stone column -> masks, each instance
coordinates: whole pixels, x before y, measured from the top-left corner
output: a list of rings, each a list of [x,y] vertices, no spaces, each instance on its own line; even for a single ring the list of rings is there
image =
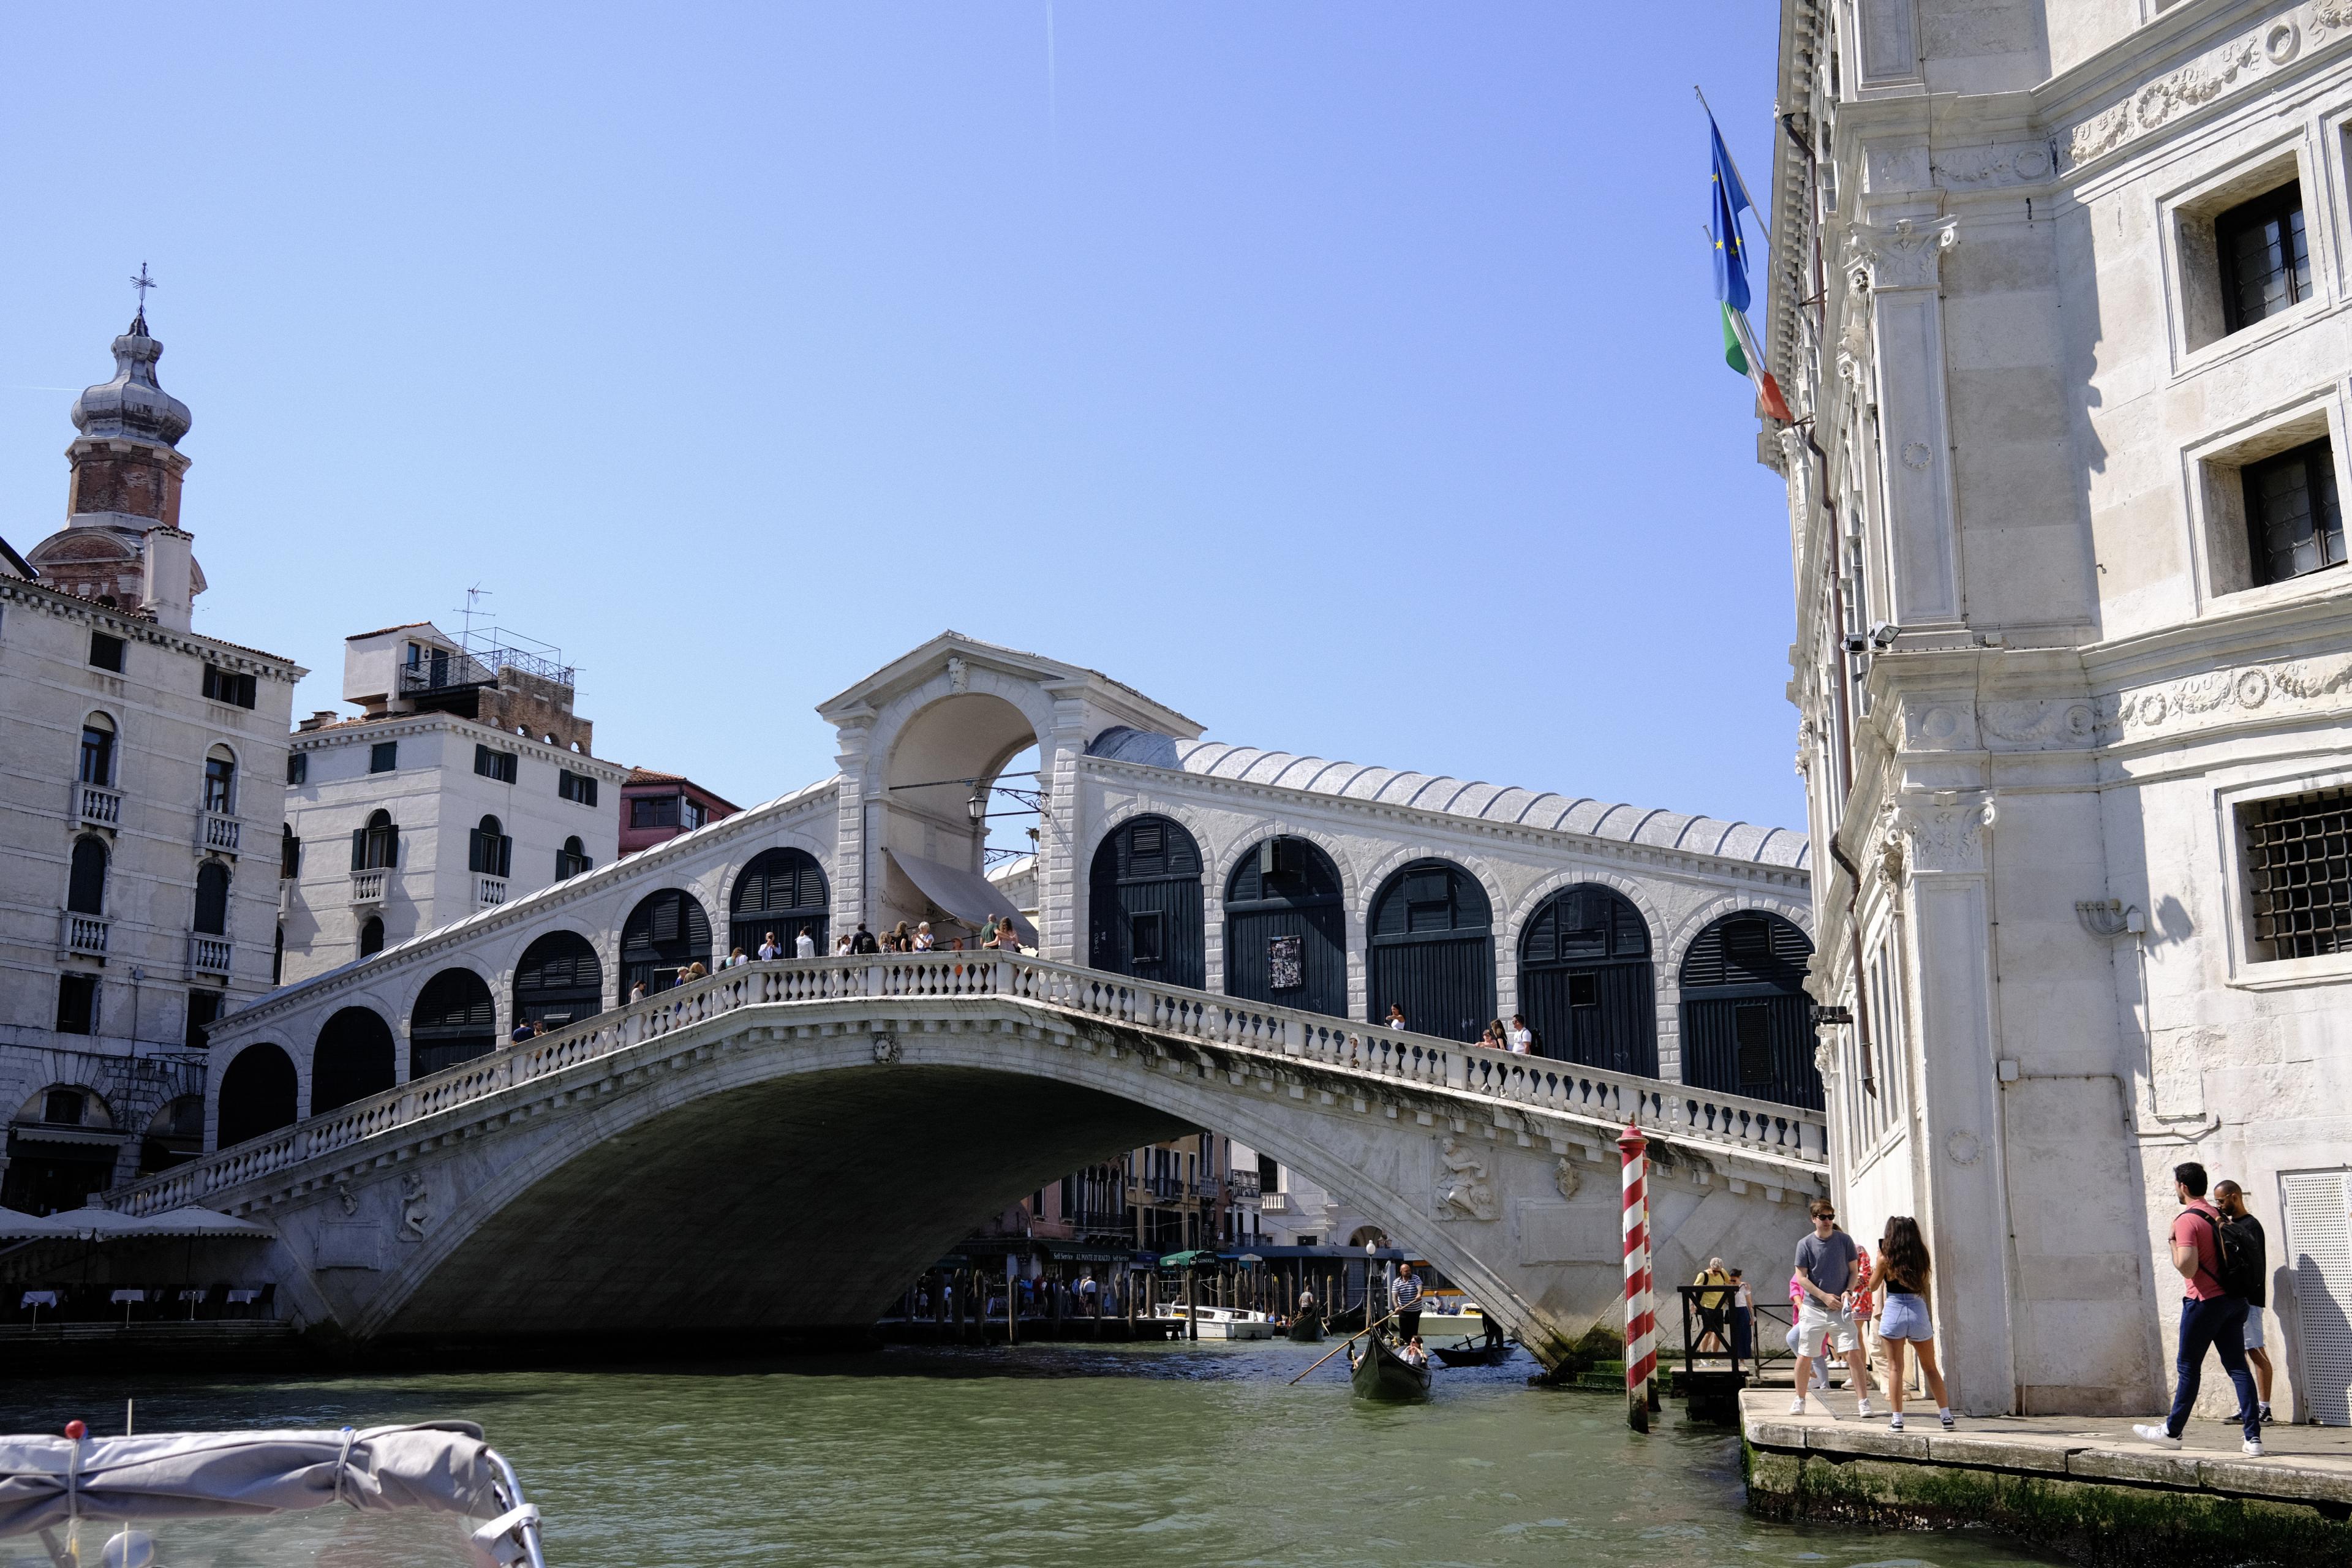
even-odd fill
[[[1048,819],[1042,821],[1036,865],[1040,955],[1058,962],[1085,962],[1083,890],[1077,861],[1087,827],[1078,774],[1089,729],[1082,683],[1051,682],[1044,688],[1055,700],[1052,732],[1039,735],[1041,784],[1048,804]]]
[[[1869,384],[1887,453],[1883,468],[1883,524],[1891,572],[1892,600],[1886,616],[1906,628],[1959,625],[1965,618],[1948,404],[1939,274],[1940,254],[1957,241],[1953,220],[1898,218],[1889,227],[1856,223],[1848,229],[1850,284],[1865,303],[1872,346]]]
[[[875,715],[870,709],[860,709],[846,716],[836,725],[839,745],[835,759],[841,776],[836,818],[836,844],[833,868],[832,916],[833,935],[851,934],[866,917],[869,871],[867,861],[869,808],[867,800],[869,761],[867,747]],[[878,865],[871,869],[878,879]]]

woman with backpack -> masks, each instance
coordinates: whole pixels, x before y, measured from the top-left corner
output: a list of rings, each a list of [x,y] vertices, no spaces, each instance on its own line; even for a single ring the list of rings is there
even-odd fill
[[[1936,1401],[1942,1427],[1949,1431],[1955,1425],[1944,1380],[1937,1363],[1927,1299],[1932,1260],[1916,1220],[1910,1216],[1892,1216],[1886,1222],[1878,1250],[1876,1289],[1881,1298],[1878,1337],[1887,1357],[1885,1385],[1891,1406],[1890,1429],[1903,1431],[1905,1387],[1904,1352],[1907,1344],[1916,1356],[1927,1392]]]

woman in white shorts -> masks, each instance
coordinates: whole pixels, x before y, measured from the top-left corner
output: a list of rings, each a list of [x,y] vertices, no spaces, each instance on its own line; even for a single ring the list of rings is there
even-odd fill
[[[1916,1356],[1927,1389],[1937,1405],[1940,1423],[1948,1431],[1954,1424],[1945,1383],[1936,1360],[1927,1298],[1931,1271],[1931,1258],[1915,1217],[1895,1216],[1888,1218],[1878,1250],[1876,1284],[1882,1295],[1878,1333],[1887,1357],[1886,1384],[1891,1408],[1891,1430],[1904,1429],[1905,1349],[1907,1344]]]

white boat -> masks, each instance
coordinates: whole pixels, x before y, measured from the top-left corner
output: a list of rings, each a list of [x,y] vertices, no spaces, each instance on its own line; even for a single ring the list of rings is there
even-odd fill
[[[0,1538],[36,1535],[56,1568],[103,1563],[109,1568],[154,1568],[159,1542],[149,1527],[177,1520],[267,1515],[338,1504],[362,1510],[417,1509],[450,1514],[464,1521],[460,1538],[477,1568],[544,1568],[538,1509],[525,1500],[512,1468],[469,1423],[452,1422],[325,1431],[211,1432],[93,1438],[75,1421],[65,1436],[0,1436]]]
[[[1195,1312],[1199,1338],[1245,1341],[1274,1339],[1280,1331],[1272,1318],[1265,1312],[1202,1306]],[[1163,1303],[1155,1309],[1155,1318],[1182,1321],[1188,1315],[1188,1310],[1182,1303]]]
[[[1483,1334],[1486,1331],[1486,1320],[1479,1304],[1459,1296],[1438,1295],[1432,1298],[1433,1307],[1423,1310],[1419,1321],[1419,1331],[1426,1337],[1435,1334]]]

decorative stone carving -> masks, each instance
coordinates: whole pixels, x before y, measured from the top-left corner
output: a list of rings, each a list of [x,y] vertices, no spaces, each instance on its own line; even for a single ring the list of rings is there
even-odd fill
[[[1907,863],[1914,872],[1972,872],[1983,869],[1984,837],[1992,826],[1996,810],[1990,798],[1943,801],[1903,795],[1882,807],[1882,829],[1891,841],[1899,837]]]
[[[1440,1170],[1436,1184],[1436,1215],[1441,1219],[1466,1218],[1489,1221],[1498,1216],[1496,1194],[1484,1162],[1456,1137],[1447,1136],[1436,1150]]]
[[[1868,287],[1878,290],[1934,288],[1937,282],[1941,252],[1958,244],[1957,220],[1945,218],[1922,226],[1911,218],[1901,218],[1890,227],[1857,223],[1848,225],[1848,265],[1865,279]]]
[[[341,1211],[345,1216],[356,1215],[360,1207],[359,1200],[350,1188],[348,1182],[338,1182],[335,1190]]]
[[[2141,87],[2134,95],[2068,128],[2060,138],[2070,168],[2113,151],[2138,134],[2157,129],[2179,114],[2215,100],[2254,77],[2294,61],[2306,43],[2317,46],[2333,31],[2352,28],[2352,0],[2315,0],[2203,54],[2197,59]]]
[[[2095,742],[2097,726],[2095,710],[2087,700],[2019,700],[1986,703],[1978,715],[1984,731],[1999,740],[2015,745],[2051,749],[2088,746]]]
[[[1554,1173],[1555,1186],[1564,1199],[1574,1199],[1580,1186],[1580,1173],[1572,1160],[1563,1156],[1558,1160]]]
[[[2050,173],[2052,163],[2048,148],[2041,142],[1976,147],[1939,153],[1935,167],[1938,184],[1948,187],[2039,182]]]
[[[436,1221],[426,1182],[421,1174],[411,1173],[404,1177],[401,1190],[402,1214],[397,1237],[404,1242],[421,1242]]]
[[[1946,1140],[1947,1155],[1954,1164],[1963,1167],[1974,1166],[1981,1157],[1982,1142],[1974,1132],[1967,1130],[1958,1130],[1950,1133]]]
[[[872,1045],[873,1058],[877,1064],[887,1065],[897,1061],[900,1055],[900,1045],[894,1036],[885,1034],[875,1036]]]
[[[948,658],[946,667],[951,691],[958,693],[966,692],[969,689],[969,668],[965,660],[959,657],[952,656]]]
[[[1917,470],[1925,469],[1932,459],[1932,449],[1924,442],[1915,440],[1905,443],[1900,452],[1900,459],[1906,467]]]
[[[2343,706],[2341,695],[2352,688],[2352,660],[2338,658],[2220,669],[2120,695],[2105,721],[2105,728],[2126,738],[2143,735],[2172,720],[2181,729],[2196,727],[2179,721],[2201,720],[2216,724],[2258,710]]]
[[[1976,750],[1978,741],[1973,721],[1973,705],[1964,694],[1930,693],[1905,700],[1899,711],[1901,748],[1908,752]]]

